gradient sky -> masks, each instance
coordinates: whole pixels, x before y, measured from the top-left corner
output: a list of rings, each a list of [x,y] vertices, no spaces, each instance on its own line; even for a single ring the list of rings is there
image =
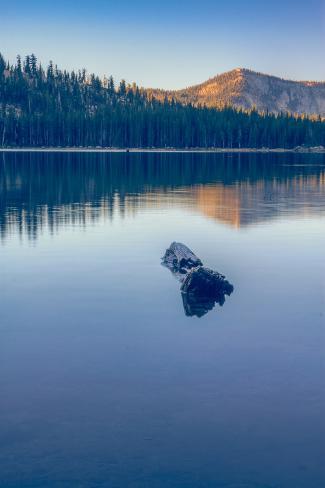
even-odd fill
[[[136,81],[139,85],[166,88],[179,88],[198,83],[219,73],[238,67],[245,67],[291,79],[325,80],[325,0],[234,0],[220,1],[166,0],[158,2],[151,0],[125,1],[97,0],[0,0],[0,51],[13,62],[17,53],[24,55],[33,51],[44,65],[51,59],[62,68],[71,69],[85,68],[102,76],[112,74],[117,80],[123,77],[129,82]]]

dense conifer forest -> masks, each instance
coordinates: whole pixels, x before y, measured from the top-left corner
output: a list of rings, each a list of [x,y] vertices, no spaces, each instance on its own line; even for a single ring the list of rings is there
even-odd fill
[[[293,148],[297,146],[325,146],[325,123],[320,117],[315,119],[284,114],[257,113],[256,109],[248,112],[228,107],[218,109],[201,106],[185,105],[170,99],[158,100],[145,90],[135,85],[127,85],[123,79],[116,87],[113,77],[101,79],[93,74],[88,75],[85,70],[68,72],[61,70],[51,62],[45,70],[33,54],[22,60],[18,55],[16,65],[10,65],[0,53],[0,147],[83,147],[186,148]]]

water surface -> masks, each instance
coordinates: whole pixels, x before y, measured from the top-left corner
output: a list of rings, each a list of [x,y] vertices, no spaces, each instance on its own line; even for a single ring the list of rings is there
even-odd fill
[[[323,155],[179,154],[98,154],[0,153],[0,487],[14,487],[283,488],[325,488],[325,419],[325,333],[325,159]],[[174,239],[188,244],[207,266],[225,274],[235,290],[222,306],[217,305],[201,318],[186,315],[178,281],[159,262],[166,248]]]

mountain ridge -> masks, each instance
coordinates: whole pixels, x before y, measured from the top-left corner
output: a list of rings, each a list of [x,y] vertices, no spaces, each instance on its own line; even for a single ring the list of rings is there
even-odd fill
[[[161,100],[166,97],[185,104],[190,103],[194,105],[204,105],[208,107],[222,108],[226,106],[232,106],[240,109],[249,110],[255,108],[260,112],[283,113],[314,115],[325,117],[325,81],[301,81],[289,80],[272,75],[258,72],[245,68],[236,68],[230,71],[217,75],[201,83],[178,90],[144,89],[147,93]]]

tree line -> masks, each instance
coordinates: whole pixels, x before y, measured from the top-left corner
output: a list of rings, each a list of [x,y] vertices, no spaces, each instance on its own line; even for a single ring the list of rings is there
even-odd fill
[[[87,73],[84,69],[77,72],[61,70],[51,62],[44,70],[34,54],[28,55],[23,61],[19,55],[15,64],[11,66],[0,53],[0,146],[5,147],[90,147],[185,148],[262,148],[292,148],[298,146],[325,146],[325,122],[320,118],[311,118],[286,114],[259,113],[255,110],[247,111],[226,107],[219,109],[180,103],[172,99],[159,100],[135,84],[127,84],[123,79],[117,86],[112,76],[102,79],[95,75]]]

